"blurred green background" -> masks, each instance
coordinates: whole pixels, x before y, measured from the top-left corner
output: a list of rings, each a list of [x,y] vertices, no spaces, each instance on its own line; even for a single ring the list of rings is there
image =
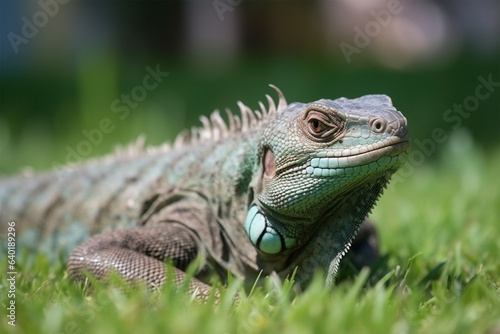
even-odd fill
[[[148,146],[172,140],[180,130],[199,124],[198,116],[227,106],[236,111],[236,101],[241,100],[255,110],[265,94],[275,95],[267,85],[271,82],[281,88],[289,101],[310,102],[321,98],[354,97],[372,93],[383,93],[392,97],[395,106],[408,117],[414,149],[422,151],[414,142],[430,140],[433,130],[440,127],[448,138],[457,132],[486,154],[499,149],[500,139],[500,3],[495,1],[286,1],[78,1],[48,0],[44,2],[1,0],[0,174],[16,173],[25,165],[40,170],[49,169],[57,162],[64,164],[69,149],[77,149],[80,142],[87,139],[82,132],[98,128],[102,118],[110,118],[115,128],[103,136],[102,141],[92,147],[87,157],[105,154],[118,144],[125,145],[145,133]],[[148,68],[157,68],[170,74],[131,109],[128,116],[122,121],[113,110],[112,104],[124,94],[139,93]],[[487,98],[474,99],[481,77],[495,81]],[[441,156],[444,143],[434,143],[436,148],[423,155],[426,164]],[[470,115],[460,117],[452,108],[469,102]],[[346,50],[357,50],[346,57]],[[446,115],[454,121],[446,121]]]

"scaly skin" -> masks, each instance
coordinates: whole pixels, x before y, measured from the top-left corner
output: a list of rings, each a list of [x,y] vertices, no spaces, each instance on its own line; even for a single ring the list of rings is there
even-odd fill
[[[61,176],[56,172],[29,177],[19,177],[0,181],[0,195],[1,221],[16,220],[22,234],[38,239],[35,245],[52,252],[56,249],[72,249],[77,242],[87,240],[74,249],[68,259],[69,275],[78,280],[84,279],[84,270],[103,280],[113,269],[131,281],[144,281],[154,287],[162,286],[167,279],[163,261],[170,258],[175,266],[175,281],[182,281],[186,266],[198,256],[203,261],[191,285],[192,290],[202,297],[209,292],[208,276],[215,272],[224,280],[228,271],[250,283],[254,282],[260,271],[267,275],[274,273],[284,279],[298,267],[295,280],[300,284],[307,282],[317,268],[324,268],[327,286],[332,284],[341,258],[348,250],[358,230],[392,175],[405,161],[409,148],[406,118],[395,109],[387,95],[370,95],[355,99],[320,100],[312,103],[294,103],[287,105],[279,90],[280,102],[277,108],[269,97],[269,112],[262,106],[256,114],[240,103],[241,119],[229,115],[229,129],[215,112],[210,119],[202,118],[204,129],[193,130],[190,138],[180,136],[175,149],[132,149],[127,153],[84,164]]]

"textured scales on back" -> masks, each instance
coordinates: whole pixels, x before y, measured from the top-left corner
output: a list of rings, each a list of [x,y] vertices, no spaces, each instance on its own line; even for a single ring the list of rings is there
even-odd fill
[[[240,116],[227,112],[227,124],[216,110],[210,117],[201,117],[202,126],[180,134],[172,147],[144,148],[143,141],[113,155],[73,167],[61,177],[55,172],[0,180],[0,219],[4,222],[16,220],[21,238],[38,250],[71,252],[68,261],[68,272],[75,280],[85,279],[84,270],[103,280],[113,269],[130,281],[144,281],[154,287],[161,286],[166,280],[164,261],[171,258],[175,266],[175,281],[181,281],[189,263],[198,257],[203,261],[190,287],[201,297],[209,292],[208,279],[214,272],[224,280],[228,271],[252,284],[261,272],[285,278],[297,269],[295,279],[299,284],[307,282],[318,267],[325,271],[327,286],[333,283],[341,259],[349,249],[361,225],[394,172],[405,162],[409,149],[406,119],[385,95],[369,95],[354,99],[319,100],[311,103],[287,103],[280,90],[272,86],[279,94],[278,106],[268,95],[269,108],[259,102],[260,110],[253,111],[239,101]]]

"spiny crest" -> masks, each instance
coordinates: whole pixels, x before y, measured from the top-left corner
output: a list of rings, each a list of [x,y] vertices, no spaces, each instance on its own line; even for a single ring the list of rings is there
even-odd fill
[[[269,95],[265,95],[269,106],[267,109],[263,103],[259,101],[260,110],[253,111],[247,106],[240,101],[236,102],[240,109],[240,115],[233,114],[229,108],[225,109],[228,121],[224,120],[217,109],[209,117],[203,116],[200,117],[202,127],[193,127],[189,130],[185,130],[177,135],[173,145],[166,143],[158,147],[145,147],[145,137],[141,135],[135,142],[124,147],[119,146],[115,148],[114,157],[133,157],[142,154],[150,153],[167,152],[173,148],[177,149],[188,145],[192,145],[203,142],[220,140],[236,133],[243,133],[255,129],[265,121],[276,116],[276,114],[282,111],[288,104],[283,94],[279,88],[271,84],[269,86],[275,90],[279,98],[277,107],[274,101]],[[108,158],[112,160],[113,156]]]
[[[225,110],[228,119],[228,123],[225,122],[220,114],[219,110],[215,110],[209,117],[203,116],[200,117],[202,127],[192,127],[191,130],[186,130],[180,133],[176,138],[173,147],[176,148],[208,141],[216,141],[220,139],[225,138],[235,133],[242,133],[247,132],[258,127],[265,121],[273,117],[284,109],[288,104],[283,94],[279,88],[271,84],[269,86],[275,90],[279,98],[277,107],[274,101],[269,95],[265,95],[269,105],[267,109],[262,102],[259,101],[260,110],[252,110],[240,101],[236,102],[240,110],[240,115],[233,114],[230,109],[226,108]]]

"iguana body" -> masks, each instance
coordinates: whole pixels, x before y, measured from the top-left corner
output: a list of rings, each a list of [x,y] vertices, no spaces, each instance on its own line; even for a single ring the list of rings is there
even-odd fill
[[[296,279],[299,283],[307,281],[318,267],[326,270],[328,285],[333,280],[340,260],[348,249],[357,231],[391,176],[405,160],[409,147],[406,118],[395,109],[387,95],[370,95],[355,99],[320,100],[309,104],[297,103],[288,104],[278,89],[280,98],[278,107],[268,95],[269,108],[254,112],[240,102],[241,118],[230,114],[228,127],[217,112],[202,120],[204,127],[178,137],[173,148],[144,149],[140,144],[125,152],[76,166],[62,175],[55,172],[27,177],[20,176],[0,181],[0,222],[16,221],[18,235],[33,239],[38,248],[53,249],[71,249],[84,240],[89,239],[74,250],[68,260],[68,271],[73,278],[82,279],[86,270],[98,278],[104,278],[112,268],[131,280],[143,280],[153,286],[160,286],[166,281],[164,259],[171,259],[176,267],[176,280],[182,280],[185,267],[198,256],[204,260],[192,284],[202,294],[207,292],[207,274],[215,272],[224,278],[229,272],[252,283],[261,271],[265,274],[277,273],[283,279],[297,268]]]

